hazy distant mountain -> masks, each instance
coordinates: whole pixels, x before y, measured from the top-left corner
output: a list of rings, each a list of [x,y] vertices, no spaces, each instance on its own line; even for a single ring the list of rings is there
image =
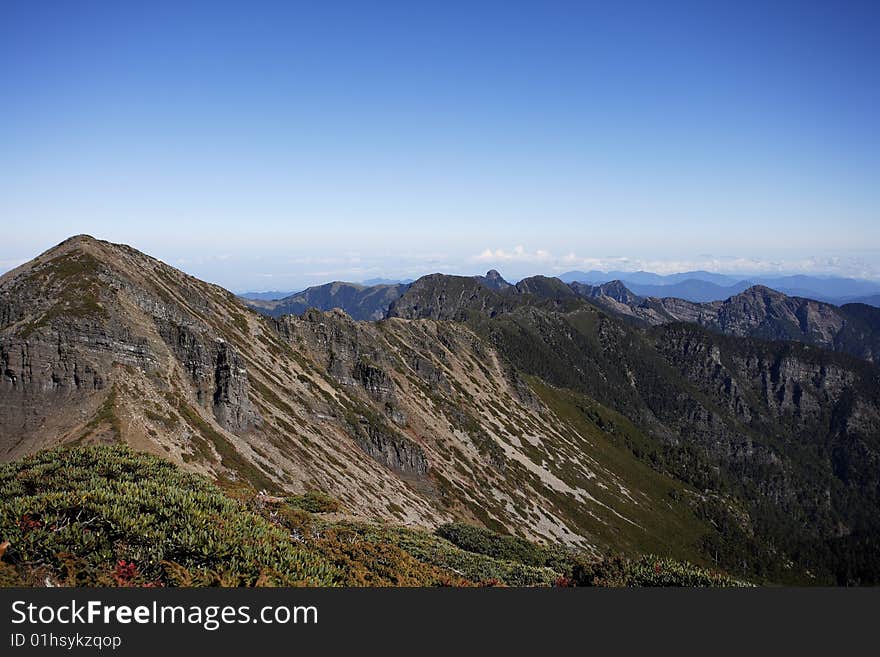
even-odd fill
[[[380,278],[372,278],[360,282],[364,286],[389,285],[408,284],[413,282],[413,279],[402,279]]]
[[[872,296],[857,297],[846,300],[846,303],[859,303],[868,305],[876,307],[880,307],[880,294],[870,295]]]
[[[242,298],[252,300],[269,301],[277,300],[296,293],[293,291],[266,291],[264,292],[248,292],[238,295]]]
[[[810,298],[831,299],[843,299],[848,297],[880,294],[880,283],[859,279],[835,277],[821,277],[801,275],[780,277],[752,277],[751,280],[780,291],[791,290],[797,290],[808,291],[815,296]]]
[[[642,299],[627,288],[622,281],[616,280],[594,286],[577,282],[571,283],[569,287],[576,293],[584,298],[602,301],[607,299],[626,306],[631,306],[641,303]]]
[[[557,277],[565,283],[578,282],[593,284],[598,284],[616,280],[621,280],[628,284],[649,285],[672,285],[690,280],[697,280],[713,283],[719,286],[730,286],[737,283],[740,279],[726,275],[704,271],[693,271],[664,275],[643,271],[613,271],[605,272],[593,270],[588,272],[576,271],[565,272]]]
[[[727,335],[774,340],[794,340],[836,351],[845,352],[869,361],[880,360],[880,311],[870,306],[857,304],[839,306],[812,299],[788,295],[761,285],[751,285],[744,281],[731,288],[721,288],[711,283],[696,281],[695,287],[704,285],[735,294],[725,294],[725,299],[699,302],[672,296],[638,295],[622,281],[616,280],[597,285],[574,282],[567,285],[559,278],[540,276],[524,278],[513,287],[492,269],[485,277],[464,277],[436,274],[420,278],[389,306],[387,315],[407,318],[428,317],[441,320],[465,320],[481,313],[492,317],[511,312],[524,303],[541,303],[544,310],[570,310],[574,299],[580,297],[616,314],[632,318],[651,325],[690,322]],[[685,282],[664,286],[638,286],[656,292],[683,290],[691,283]]]
[[[712,272],[698,271],[666,275],[644,272],[594,271],[589,272],[573,271],[562,274],[557,278],[565,283],[579,282],[595,286],[619,279],[631,292],[644,297],[671,297],[697,302],[721,301],[742,292],[752,285],[761,284],[788,295],[818,300],[839,305],[850,303],[862,303],[880,307],[880,284],[870,281],[847,278],[830,278],[803,276],[773,277],[756,276],[747,280]],[[268,291],[241,293],[242,298],[254,301],[274,301],[304,293],[289,291]],[[494,269],[483,276],[476,277],[483,285],[495,289],[508,289],[514,287]],[[413,283],[413,279],[372,278],[355,285],[370,287],[382,285],[407,285]],[[350,310],[344,303],[340,307],[351,314]],[[358,310],[352,309],[356,315],[363,314]],[[316,298],[317,307],[323,307]]]
[[[837,304],[841,304],[880,294],[880,282],[841,277],[796,275],[790,276],[764,275],[734,276],[703,271],[695,271],[664,275],[641,271],[637,272],[625,272],[617,271],[603,272],[594,270],[589,272],[571,271],[558,276],[565,283],[578,282],[594,285],[620,279],[629,289],[643,296],[674,297],[695,301],[706,301],[723,300],[744,290],[751,285],[763,285],[791,296],[798,296]]]
[[[532,295],[541,298],[550,298],[556,300],[563,299],[574,296],[574,294],[570,287],[564,284],[561,280],[557,278],[538,275],[522,279],[516,284],[515,288],[518,293]]]
[[[299,292],[295,290],[283,291],[247,292],[238,295],[240,298],[255,301],[275,301],[304,294],[309,290],[316,290],[325,286],[323,285],[310,287]],[[413,279],[372,278],[358,283],[346,283],[346,285],[369,287],[407,284],[411,283]]]
[[[243,298],[244,302],[253,309],[264,314],[276,317],[288,314],[300,315],[310,308],[322,310],[341,309],[355,320],[376,320],[385,317],[391,304],[401,297],[413,283],[401,283],[365,285],[340,281],[312,287],[277,300],[264,300]],[[477,289],[487,288],[498,291],[514,290],[514,286],[506,281],[496,270],[491,270],[484,276],[458,277],[468,286]],[[422,284],[431,280],[431,276],[425,276],[417,280]]]
[[[731,286],[722,286],[712,282],[696,279],[688,279],[680,282],[666,285],[650,285],[628,282],[624,282],[632,291],[641,296],[668,297],[675,297],[692,301],[699,302],[722,300],[742,292],[753,284],[748,281],[741,281]]]
[[[609,281],[609,273],[596,270],[592,270],[588,272],[578,271],[571,271],[560,274],[558,278],[566,283],[579,282],[589,284],[595,284]]]

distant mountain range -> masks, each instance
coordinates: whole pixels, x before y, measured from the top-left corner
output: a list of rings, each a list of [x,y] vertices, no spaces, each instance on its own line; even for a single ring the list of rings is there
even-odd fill
[[[619,280],[598,286],[572,283],[571,287],[580,295],[617,314],[632,317],[651,325],[660,325],[678,322],[690,322],[727,335],[775,340],[795,340],[832,350],[845,352],[873,362],[880,359],[880,309],[862,304],[847,304],[839,306],[801,297],[791,297],[761,285],[755,285],[723,301],[693,302],[676,298],[641,297],[632,293]]]
[[[847,300],[848,303],[858,303],[872,306],[876,307],[880,307],[880,294],[871,295],[860,297],[854,297]]]
[[[493,315],[509,311],[513,303],[511,297],[526,296],[562,306],[574,298],[584,299],[619,316],[650,325],[658,325],[681,321],[692,322],[729,335],[780,340],[794,339],[837,351],[844,351],[868,360],[880,358],[880,309],[861,302],[834,304],[797,295],[789,295],[763,285],[754,285],[745,281],[723,288],[712,282],[687,279],[666,285],[644,284],[631,285],[619,280],[594,285],[578,282],[566,283],[559,278],[536,276],[525,278],[514,284],[507,281],[494,269],[483,276],[468,277],[432,274],[407,284],[366,286],[351,283],[335,282],[309,288],[299,293],[274,301],[242,299],[252,309],[270,316],[299,315],[311,308],[325,311],[339,308],[356,320],[376,320],[399,314],[406,307],[405,316],[426,314],[433,319],[450,319],[477,310]],[[415,308],[406,306],[415,295],[421,305]],[[501,296],[489,299],[481,290],[489,290]],[[880,297],[864,297],[876,303]],[[714,295],[710,293],[712,289],[724,291]]]
[[[384,318],[391,304],[403,295],[413,282],[378,283],[370,285],[337,281],[322,285],[310,287],[300,292],[274,299],[266,299],[242,296],[242,300],[253,309],[270,316],[277,317],[290,314],[299,315],[311,308],[322,310],[342,309],[355,320],[376,320]],[[487,288],[501,290],[513,287],[495,270],[491,270],[484,276],[471,277],[476,281]],[[372,279],[384,281],[389,279]]]
[[[413,282],[414,279],[410,279],[376,278],[372,278],[360,282],[360,284],[367,286],[382,285],[388,285],[407,284]]]
[[[560,280],[567,283],[577,282],[597,285],[619,279],[632,291],[642,296],[675,297],[692,301],[720,301],[739,293],[754,285],[763,285],[788,295],[809,298],[839,305],[854,302],[877,305],[880,298],[880,283],[861,279],[797,275],[789,276],[755,275],[746,278],[703,271],[696,271],[664,275],[641,271],[633,272],[570,271],[560,275]]]
[[[666,285],[642,284],[624,280],[622,282],[631,290],[638,295],[646,297],[674,297],[696,302],[703,302],[723,300],[742,292],[753,285],[750,281],[741,281],[732,285],[724,286],[711,282],[697,279],[688,279],[680,282]]]
[[[730,285],[738,281],[727,275],[704,271],[694,271],[664,275],[643,271],[605,271],[592,270],[588,272],[578,271],[570,271],[559,275],[560,280],[567,283],[576,282],[599,284],[615,280],[624,280],[631,284],[654,285],[671,285],[688,280],[699,280],[714,283],[720,286]]]
[[[714,283],[689,279],[667,285],[635,285],[652,293],[688,289],[692,296],[699,296],[703,285],[725,290],[724,300],[690,300],[684,297],[639,294],[620,279],[596,285],[577,282],[566,283],[559,278],[535,276],[522,279],[514,285],[508,282],[494,269],[483,276],[468,277],[432,274],[408,284],[365,286],[351,283],[335,282],[309,288],[300,293],[275,301],[243,300],[251,308],[269,316],[299,315],[311,308],[325,311],[339,308],[356,320],[378,320],[388,316],[425,317],[441,320],[464,318],[475,311],[487,312],[492,316],[509,311],[520,302],[512,297],[528,297],[563,307],[573,299],[580,298],[618,315],[650,325],[659,325],[682,321],[691,322],[728,335],[776,340],[796,340],[836,351],[843,351],[873,362],[880,357],[880,309],[859,303],[836,305],[799,296],[790,296],[762,285],[752,285],[744,281],[728,288],[722,288]]]
[[[262,292],[246,292],[238,295],[245,299],[264,301],[271,301],[280,299],[296,293],[292,291],[266,291]]]
[[[744,278],[704,271],[695,271],[664,275],[641,271],[635,272],[570,271],[556,277],[566,284],[575,282],[597,285],[619,280],[631,291],[642,297],[671,297],[697,302],[721,301],[740,293],[755,285],[763,285],[787,295],[813,299],[839,305],[850,303],[861,303],[880,307],[880,283],[861,279],[797,275],[783,276],[756,275]],[[314,291],[327,287],[322,285],[309,288],[300,292],[288,291],[247,292],[240,295],[243,299],[258,301],[278,301],[289,297],[315,298],[315,307],[325,307],[321,294]],[[372,278],[358,283],[334,282],[336,286],[343,285],[361,288],[385,285],[410,285],[413,279]],[[362,316],[360,310],[351,315],[358,319],[376,319],[376,314]],[[494,274],[507,285],[511,285],[493,270]],[[492,280],[485,281],[491,286]]]

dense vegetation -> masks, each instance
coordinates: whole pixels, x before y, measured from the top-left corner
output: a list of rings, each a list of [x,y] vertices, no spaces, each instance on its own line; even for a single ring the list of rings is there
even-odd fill
[[[331,585],[341,582],[341,575],[327,560],[290,542],[286,533],[225,495],[204,479],[184,472],[168,462],[118,446],[95,446],[42,452],[28,459],[0,466],[0,537],[10,543],[4,562],[23,567],[24,577],[38,581],[47,577],[71,585],[106,585],[116,583],[149,585],[221,584],[225,585],[294,584]]]
[[[472,552],[537,568],[548,568],[557,573],[555,586],[688,586],[692,587],[721,586],[740,586],[745,584],[722,573],[671,559],[647,555],[631,560],[617,554],[597,560],[562,546],[546,546],[535,544],[518,537],[503,535],[481,528],[459,523],[440,526],[435,532],[461,548]]]
[[[45,451],[24,460],[0,466],[0,585],[159,586],[347,585],[352,586],[676,586],[723,586],[740,584],[733,579],[689,564],[653,557],[629,560],[618,557],[597,560],[559,546],[541,546],[525,540],[462,524],[444,525],[436,533],[386,524],[330,520],[325,513],[339,511],[339,503],[318,491],[281,499],[257,493],[247,483],[221,482],[223,489],[158,458],[117,446],[91,446]]]
[[[670,475],[703,494],[691,502],[697,514],[719,531],[701,539],[701,555],[724,569],[766,582],[834,584],[874,584],[880,582],[880,470],[880,426],[873,415],[880,406],[880,374],[875,366],[844,354],[831,353],[796,343],[721,336],[691,324],[668,325],[645,331],[584,305],[561,312],[548,312],[532,306],[489,317],[486,313],[470,313],[465,321],[505,356],[517,369],[559,389],[567,389],[614,410],[632,421],[640,431],[608,434],[655,470]],[[849,382],[837,399],[820,383],[785,383],[786,367],[815,371],[814,382],[835,371],[844,372]],[[808,395],[817,401],[817,410],[797,406]],[[717,364],[706,356],[714,351],[721,359]]]

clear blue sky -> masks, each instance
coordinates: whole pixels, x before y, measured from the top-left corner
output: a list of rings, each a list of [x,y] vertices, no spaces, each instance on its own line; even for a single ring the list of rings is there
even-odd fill
[[[435,270],[472,273],[494,266],[511,276],[589,268],[811,271],[880,277],[880,2],[647,2],[226,3],[4,2],[0,6],[0,269],[8,268],[72,234],[87,233],[132,245],[232,289],[290,289],[322,280],[416,275]]]

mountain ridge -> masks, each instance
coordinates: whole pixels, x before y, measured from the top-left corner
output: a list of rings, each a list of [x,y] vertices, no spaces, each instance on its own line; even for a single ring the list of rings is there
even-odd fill
[[[852,304],[839,307],[810,299],[789,296],[762,285],[753,285],[742,292],[720,302],[697,303],[675,298],[642,297],[631,294],[602,294],[602,288],[573,283],[583,296],[590,298],[611,311],[636,318],[652,325],[681,321],[694,323],[728,335],[776,340],[796,340],[837,351],[843,351],[874,362],[880,354],[880,310],[863,304]]]
[[[673,551],[698,557],[695,539],[708,529],[683,502],[667,509],[660,492],[681,486],[620,453],[629,470],[617,473],[578,447],[592,441],[615,455],[618,450],[593,423],[571,428],[493,350],[462,324],[395,319],[360,323],[339,311],[306,311],[302,316],[264,317],[250,311],[231,293],[193,278],[125,246],[81,237],[57,246],[1,279],[0,288],[0,385],[0,457],[7,460],[57,445],[123,442],[214,478],[242,479],[258,488],[298,493],[313,488],[329,492],[357,514],[431,527],[454,518],[542,540],[566,542],[592,551],[687,543]],[[652,481],[655,487],[635,492],[634,481]]]
[[[880,489],[880,386],[877,368],[866,360],[800,343],[729,335],[677,319],[655,299],[636,299],[623,284],[608,285],[591,296],[550,277],[533,277],[494,290],[476,278],[431,274],[411,284],[379,321],[357,321],[338,309],[270,317],[250,311],[234,294],[180,272],[129,247],[77,236],[0,278],[0,458],[7,460],[59,445],[123,442],[213,478],[240,480],[272,492],[326,491],[359,515],[430,527],[457,520],[542,541],[567,543],[595,554],[660,552],[774,581],[880,582],[876,491]],[[789,298],[757,287],[750,300],[788,309]],[[647,311],[668,314],[655,325],[636,315]]]
[[[571,305],[563,312],[542,312],[527,302],[491,316],[484,303],[470,299],[464,308],[446,307],[445,317],[471,325],[519,369],[560,388],[575,390],[602,402],[643,427],[654,437],[653,446],[629,444],[662,471],[673,473],[701,490],[731,491],[746,507],[730,515],[732,506],[711,504],[704,513],[721,526],[736,527],[735,517],[750,517],[750,522],[726,537],[721,552],[739,552],[739,558],[773,569],[775,550],[798,551],[817,568],[833,563],[839,582],[853,577],[851,550],[878,550],[875,484],[855,484],[875,479],[871,472],[878,457],[880,382],[877,368],[866,360],[796,342],[724,335],[693,323],[669,320],[647,329],[621,322],[597,311],[593,300]],[[751,536],[770,536],[773,547],[754,545]],[[416,318],[421,304],[409,299],[406,305]],[[785,297],[759,286],[752,294]],[[826,491],[834,491],[836,502],[826,503]],[[866,497],[855,503],[853,495]]]
[[[723,300],[753,285],[763,285],[792,296],[799,296],[839,305],[865,298],[870,299],[880,293],[880,282],[836,276],[779,275],[773,274],[730,275],[703,271],[694,271],[663,275],[640,271],[636,272],[614,271],[607,272],[597,271],[584,272],[572,271],[558,275],[566,283],[581,283],[596,285],[620,279],[627,287],[641,296],[674,297],[700,302]]]
[[[275,317],[285,314],[301,314],[310,308],[317,308],[323,310],[331,310],[335,308],[342,308],[356,320],[374,320],[382,318],[391,302],[398,297],[408,288],[409,284],[389,284],[367,285],[337,281],[311,287],[300,292],[275,300],[244,299],[245,304],[256,310]]]

